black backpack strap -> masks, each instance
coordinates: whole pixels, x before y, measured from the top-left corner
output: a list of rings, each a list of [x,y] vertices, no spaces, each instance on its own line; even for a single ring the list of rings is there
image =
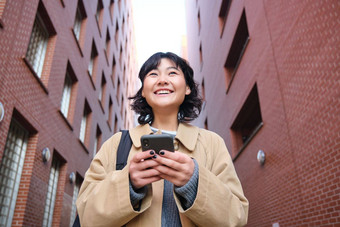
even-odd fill
[[[116,170],[121,170],[126,166],[129,153],[132,145],[132,141],[128,130],[121,130],[122,134],[119,145],[117,151],[117,157],[116,166]]]
[[[121,170],[126,166],[129,153],[132,145],[132,141],[129,132],[129,130],[121,130],[122,133],[119,145],[117,151],[116,170]],[[125,225],[123,225],[123,227],[127,226]]]
[[[76,218],[73,224],[73,227],[80,227],[80,222],[78,214],[77,214]]]

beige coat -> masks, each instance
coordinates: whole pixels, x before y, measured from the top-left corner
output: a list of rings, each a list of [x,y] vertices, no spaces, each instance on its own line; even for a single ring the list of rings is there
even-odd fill
[[[142,201],[140,211],[135,211],[130,203],[129,190],[129,161],[135,153],[141,152],[140,136],[153,133],[147,123],[130,130],[131,137],[133,144],[129,156],[127,166],[119,171],[115,171],[116,159],[116,152],[122,133],[117,133],[105,142],[91,164],[80,190],[77,202],[77,207],[82,227],[107,226],[122,226],[128,222],[127,226],[157,227],[161,225],[162,202],[163,196],[163,179],[148,186],[148,193]],[[236,174],[232,161],[222,138],[215,133],[186,124],[180,123],[175,140],[175,148],[197,160],[199,167],[199,178],[197,196],[192,206],[184,211],[179,200],[175,194],[174,195],[180,214],[181,221],[183,227],[192,226],[241,226],[246,224],[248,215],[248,202],[244,195],[240,182]]]

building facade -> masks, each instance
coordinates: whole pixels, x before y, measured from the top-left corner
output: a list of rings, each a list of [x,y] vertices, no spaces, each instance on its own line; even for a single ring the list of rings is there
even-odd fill
[[[200,85],[205,102],[201,116],[195,123],[216,132],[223,137],[232,157],[246,196],[250,203],[248,226],[339,226],[340,222],[340,133],[340,72],[339,68],[340,56],[340,2],[336,0],[318,1],[309,0],[297,1],[243,0],[186,0],[187,19],[188,59],[194,69],[196,80]],[[265,155],[265,161],[261,164],[256,158]]]
[[[135,93],[135,85],[137,65],[135,57],[135,47],[131,0],[30,0],[2,1],[0,3],[0,216],[0,226],[71,226],[76,214],[75,203],[82,180],[91,161],[103,142],[119,130],[133,126],[134,120],[127,97]]]

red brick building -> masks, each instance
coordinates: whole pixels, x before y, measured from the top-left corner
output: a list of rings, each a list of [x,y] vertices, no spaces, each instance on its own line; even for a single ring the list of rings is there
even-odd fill
[[[340,56],[340,2],[336,0],[319,1],[309,0],[298,1],[244,0],[188,0],[186,4],[187,18],[188,59],[194,69],[197,81],[201,84],[202,94],[206,100],[203,112],[195,123],[218,133],[223,137],[232,156],[246,195],[250,202],[250,208],[248,226],[340,226],[340,72],[339,68]],[[262,166],[257,160],[259,149],[265,153],[265,162]]]
[[[69,226],[75,216],[75,204],[80,184],[91,161],[101,144],[115,132],[121,129],[132,127],[134,122],[127,97],[135,92],[136,65],[134,36],[131,4],[130,0],[57,0],[53,1],[43,0],[27,0],[5,1],[1,0],[0,5],[0,211],[0,226]]]

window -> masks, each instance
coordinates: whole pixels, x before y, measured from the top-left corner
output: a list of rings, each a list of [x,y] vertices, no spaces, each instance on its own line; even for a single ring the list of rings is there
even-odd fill
[[[125,109],[124,114],[124,116],[125,128],[129,128],[128,127],[127,124],[128,126],[127,122],[128,124],[127,116],[127,112]]]
[[[205,93],[205,82],[203,78],[201,86],[202,97],[202,100],[206,100]]]
[[[118,128],[118,120],[116,114],[115,116],[115,122],[114,129],[114,133],[116,133]]]
[[[78,41],[78,42],[82,41],[82,34],[85,27],[85,24],[86,14],[84,6],[82,0],[78,0],[78,5],[77,5],[75,21],[74,23],[73,30],[75,36]]]
[[[236,118],[231,127],[233,150],[232,148],[233,154],[237,154],[242,151],[255,135],[263,125],[259,100],[257,85],[255,84],[247,98]]]
[[[56,32],[42,1],[39,1],[37,12],[35,17],[29,42],[25,56],[24,61],[27,65],[33,74],[38,80],[38,81],[42,86],[46,93],[48,93],[46,86],[48,82],[48,76],[51,69],[51,63],[53,58],[54,48],[56,41],[56,37],[55,39]]]
[[[100,32],[101,28],[103,13],[103,5],[102,0],[99,0],[97,5],[96,18],[97,24]]]
[[[74,93],[73,89],[72,89],[76,81],[76,77],[75,76],[72,68],[69,62],[68,61],[67,69],[65,77],[63,90],[61,102],[60,111],[67,120],[71,102],[72,93]]]
[[[53,217],[54,209],[56,198],[60,168],[60,163],[59,159],[54,156],[52,161],[52,165],[51,167],[47,193],[45,205],[44,215],[43,220],[43,225],[41,225],[45,227],[49,226],[48,227],[52,226]]]
[[[18,122],[13,119],[10,126],[0,166],[0,226],[11,227],[15,208],[19,187],[23,168],[28,140],[29,132],[22,127]]]
[[[130,62],[131,57],[130,59],[130,54],[127,50],[128,54],[127,60],[128,58],[127,63],[127,68],[129,68]]]
[[[81,122],[80,129],[80,133],[79,138],[81,142],[85,145],[86,139],[87,136],[86,136],[89,126],[89,118],[91,111],[87,102],[86,100],[85,103],[83,115]]]
[[[201,90],[202,106],[202,110],[204,110],[206,106],[207,101],[206,99],[205,86],[205,82],[203,78],[201,86]]]
[[[122,35],[124,36],[125,23],[125,19],[123,15],[122,26],[121,25],[122,29]]]
[[[72,227],[75,219],[76,217],[76,201],[78,197],[79,191],[82,181],[81,177],[77,174],[76,175],[76,183],[74,184],[73,193],[72,202],[72,206],[70,218],[70,227]]]
[[[224,29],[228,14],[231,3],[231,0],[222,0],[222,1],[219,14],[219,22],[220,26],[221,36],[221,38],[224,30]]]
[[[62,97],[61,102],[61,111],[65,118],[67,118],[69,106],[71,94],[72,85],[72,81],[70,75],[69,77],[68,73],[67,71],[65,78],[64,84]]]
[[[120,112],[121,114],[122,119],[123,117],[124,103],[124,99],[122,95],[121,100],[121,110]]]
[[[112,75],[111,75],[113,87],[115,84],[115,79],[116,67],[116,63],[115,56],[113,56],[112,65]]]
[[[110,0],[110,12],[111,20],[113,20],[114,10],[114,0]]]
[[[203,60],[202,47],[202,43],[201,45],[200,43],[199,52],[200,56],[199,54],[200,60],[200,71],[202,71],[203,65]]]
[[[117,86],[116,95],[117,101],[119,101],[120,87],[120,80],[118,77],[118,82]]]
[[[197,20],[198,22],[198,34],[200,34],[201,26],[201,21],[200,14],[200,10],[198,10]]]
[[[119,32],[119,28],[118,21],[116,21],[116,26],[115,35],[115,39],[116,47],[118,47],[118,42]]]
[[[123,73],[122,83],[125,85],[126,77],[126,67],[124,64]]]
[[[112,109],[113,103],[111,97],[109,99],[109,112],[108,119],[108,123],[111,129],[112,129],[112,113],[113,115],[112,111],[113,107]]]
[[[110,46],[111,40],[109,32],[109,30],[107,27],[106,38],[106,43],[105,47],[106,57],[109,58],[110,50]]]
[[[127,81],[125,92],[125,97],[129,97],[129,81]]]
[[[4,12],[4,9],[6,5],[6,0],[1,0],[0,3],[0,28],[3,28],[2,20],[1,20],[3,12]]]
[[[119,11],[121,11],[121,0],[118,0]]]
[[[89,75],[93,77],[92,80],[94,80],[95,76],[95,70],[96,62],[98,54],[97,49],[96,49],[94,41],[92,43],[91,53],[91,57],[88,67],[88,71]]]
[[[101,137],[102,133],[98,125],[97,126],[96,133],[96,137],[94,145],[93,155],[93,159],[97,153],[98,149],[99,150],[101,143]]]
[[[99,93],[99,100],[102,106],[104,106],[105,100],[106,84],[106,82],[104,72],[103,72],[102,76],[101,87]]]
[[[123,58],[123,49],[121,44],[120,46],[120,52],[119,61],[120,67],[121,69]]]
[[[233,79],[240,64],[242,57],[244,54],[246,48],[249,41],[249,35],[246,17],[245,13],[244,9],[240,20],[231,46],[225,64],[225,70],[227,91],[227,93],[231,85]]]
[[[49,38],[49,34],[47,30],[39,13],[36,16],[33,27],[31,35],[30,40],[26,54],[26,58],[29,63],[38,77],[40,78],[42,74],[43,67],[46,53],[47,46]]]
[[[125,52],[128,52],[128,40],[126,36],[125,43]]]

